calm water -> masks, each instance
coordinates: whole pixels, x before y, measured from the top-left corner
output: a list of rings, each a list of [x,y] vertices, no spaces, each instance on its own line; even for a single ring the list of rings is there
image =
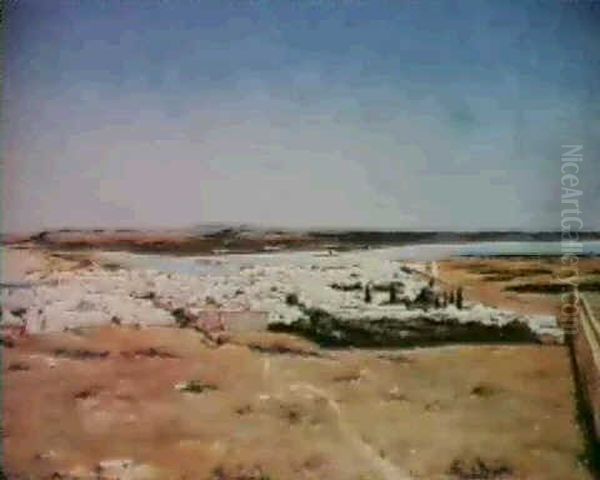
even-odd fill
[[[396,248],[399,259],[427,261],[434,260],[440,260],[445,258],[467,256],[483,257],[506,256],[558,256],[564,253],[560,242],[476,242],[478,243],[417,245]],[[591,256],[600,256],[600,241],[583,242],[583,249],[580,255]]]
[[[563,252],[561,242],[491,242],[487,243],[469,244],[462,246],[459,255],[480,256],[496,256],[519,255],[550,256],[554,256],[561,255],[567,251]],[[591,256],[600,256],[600,241],[583,242],[583,249],[580,255]]]
[[[162,255],[106,254],[118,256],[113,259],[135,268],[152,269],[168,273],[177,273],[200,276],[214,274],[235,273],[244,268],[260,265],[311,265],[318,256],[327,256],[327,252],[282,252],[278,253],[233,254],[209,256],[181,257]],[[560,242],[479,242],[477,243],[417,245],[345,252],[338,254],[346,256],[374,255],[383,259],[411,261],[425,261],[440,260],[451,257],[470,256],[554,256],[562,254]],[[582,255],[600,255],[600,241],[584,242]]]

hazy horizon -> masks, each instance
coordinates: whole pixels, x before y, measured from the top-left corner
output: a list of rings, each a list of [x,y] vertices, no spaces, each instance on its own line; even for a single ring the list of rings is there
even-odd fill
[[[295,228],[350,228],[398,230],[560,230],[560,160],[562,144],[583,144],[581,216],[586,230],[600,230],[600,176],[597,169],[600,150],[600,27],[600,9],[584,2],[431,2],[352,1],[303,3],[259,1],[86,2],[23,0],[6,5],[2,164],[3,232],[36,231],[52,228],[126,228],[187,227],[210,223],[240,223]]]
[[[561,234],[561,228],[538,229],[534,228],[492,228],[472,229],[420,227],[407,228],[395,227],[330,226],[326,225],[317,225],[301,227],[291,227],[279,225],[270,225],[254,223],[239,223],[209,222],[203,224],[172,226],[150,225],[141,227],[101,225],[91,226],[58,226],[16,231],[0,231],[0,235],[7,236],[35,235],[44,232],[58,232],[62,231],[85,232],[101,231],[108,232],[124,232],[129,231],[137,233],[146,232],[159,233],[196,231],[201,233],[222,231],[227,229],[272,232],[277,231],[295,233],[325,232],[338,233],[362,232],[369,233],[413,233],[468,234],[503,233],[528,234],[544,233]],[[579,233],[583,236],[590,234],[600,233],[600,228],[584,228]]]

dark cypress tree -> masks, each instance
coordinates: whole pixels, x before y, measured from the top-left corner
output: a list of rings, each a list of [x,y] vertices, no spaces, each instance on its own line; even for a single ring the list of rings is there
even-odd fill
[[[394,283],[392,282],[391,281],[389,289],[390,288],[389,292],[390,296],[389,301],[390,304],[395,304],[397,299],[396,296],[396,287]]]
[[[462,287],[458,287],[456,294],[456,306],[458,309],[462,309],[463,307],[463,289]]]
[[[455,302],[454,290],[451,290],[449,296],[449,304],[454,304]]]
[[[365,303],[371,303],[372,299],[372,298],[370,286],[368,283],[365,286],[365,290],[364,299]]]

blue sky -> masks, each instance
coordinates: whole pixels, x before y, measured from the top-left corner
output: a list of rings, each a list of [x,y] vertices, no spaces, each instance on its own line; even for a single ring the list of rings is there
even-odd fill
[[[560,223],[560,144],[584,144],[583,217],[587,228],[600,228],[598,157],[600,150],[600,109],[598,86],[600,67],[600,9],[591,2],[409,1],[207,1],[64,1],[20,0],[9,7],[6,33],[3,156],[3,230],[19,230],[65,226],[183,226],[206,222],[244,222],[286,226],[339,226],[375,228],[557,228]]]

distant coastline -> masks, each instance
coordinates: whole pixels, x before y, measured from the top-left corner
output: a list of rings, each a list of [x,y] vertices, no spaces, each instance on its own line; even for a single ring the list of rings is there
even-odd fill
[[[217,228],[157,229],[67,229],[48,230],[26,235],[3,235],[1,243],[5,245],[31,245],[51,249],[95,249],[118,250],[142,253],[160,253],[180,255],[208,254],[222,252],[236,253],[287,250],[325,249],[338,250],[426,244],[454,244],[478,242],[557,242],[561,240],[561,231],[524,231],[508,230],[486,231],[407,231],[379,230],[289,229],[221,226]],[[600,232],[595,231],[580,232],[580,241],[600,240]]]

